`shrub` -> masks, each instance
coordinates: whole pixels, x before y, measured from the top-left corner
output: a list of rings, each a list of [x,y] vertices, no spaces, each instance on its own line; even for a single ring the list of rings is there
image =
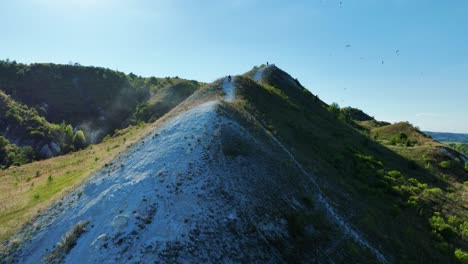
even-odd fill
[[[455,228],[462,224],[462,222],[458,217],[454,216],[448,216],[447,220],[448,224],[449,224],[453,227]]]
[[[62,239],[57,245],[57,246],[50,254],[45,257],[46,263],[62,263],[65,257],[70,250],[75,246],[78,239],[82,234],[86,232],[86,227],[90,221],[80,221],[68,232],[65,235]]]
[[[71,142],[72,144],[73,138],[73,127],[70,125],[66,125],[64,129],[65,139],[66,143],[70,144]]]
[[[468,172],[468,162],[465,162],[464,165],[465,170],[467,170]]]
[[[461,237],[465,239],[468,239],[468,222],[464,221],[466,222],[461,223],[459,227],[459,232]]]
[[[423,192],[424,195],[429,196],[439,196],[443,194],[442,190],[439,188],[428,188],[430,189],[425,189]]]
[[[340,108],[338,104],[338,103],[335,102],[331,104],[328,107],[328,111],[336,115],[337,117],[340,113]]]
[[[468,264],[468,253],[460,249],[456,249],[454,253],[454,254],[456,258],[459,262],[460,263],[464,264]]]
[[[429,170],[432,169],[432,164],[428,162],[425,164],[425,169]]]
[[[444,169],[450,169],[451,167],[451,162],[449,161],[443,161],[439,163],[439,166]]]
[[[447,223],[445,221],[439,212],[435,212],[433,216],[429,219],[429,222],[433,230],[442,235],[444,238],[449,239],[453,238],[456,233],[456,230],[451,226]]]
[[[399,134],[393,137],[390,141],[390,143],[391,145],[402,144],[408,147],[411,146],[411,142],[409,142],[408,137],[405,133],[400,132]]]
[[[83,131],[79,130],[78,130],[73,137],[73,142],[74,146],[78,149],[84,148],[86,145],[86,139],[84,134]]]
[[[404,183],[404,178],[402,174],[398,171],[394,170],[391,171],[390,170],[384,178],[390,183],[395,184],[396,184],[400,185]]]

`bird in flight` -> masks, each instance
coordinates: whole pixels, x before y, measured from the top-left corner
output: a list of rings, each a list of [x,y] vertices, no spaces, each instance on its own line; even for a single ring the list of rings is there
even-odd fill
[[[396,50],[396,55],[398,56],[400,51],[398,50],[400,49]]]
[[[344,47],[348,48],[352,46],[351,45],[349,44]]]

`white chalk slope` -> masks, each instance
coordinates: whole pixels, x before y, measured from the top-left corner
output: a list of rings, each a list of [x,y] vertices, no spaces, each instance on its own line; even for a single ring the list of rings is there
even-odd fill
[[[230,79],[227,76],[223,81],[222,87],[225,94],[225,101],[230,102],[234,100],[235,98],[235,88],[234,84],[235,80],[235,77],[234,77]]]
[[[276,237],[287,237],[287,223],[279,209],[290,207],[294,185],[280,190],[281,184],[269,178],[280,177],[284,172],[279,165],[284,158],[259,142],[240,125],[225,116],[216,114],[217,101],[211,101],[195,107],[169,121],[116,160],[109,166],[92,177],[84,186],[44,213],[30,226],[21,232],[23,237],[31,236],[31,241],[14,256],[20,263],[35,263],[46,256],[69,230],[81,220],[89,221],[87,232],[80,237],[76,245],[65,258],[65,263],[115,263],[161,261],[176,261],[180,262],[231,261],[238,262],[260,260],[277,262],[280,258],[276,250],[269,245],[267,238]]]
[[[260,67],[259,67],[255,73],[253,74],[252,78],[257,82],[259,82],[263,80],[263,74],[266,68],[269,67],[270,67],[270,65],[266,66],[268,65],[264,65]]]
[[[197,106],[168,121],[138,144],[119,157],[110,165],[90,178],[83,186],[43,213],[34,222],[19,233],[18,237],[31,240],[14,252],[13,261],[23,263],[37,263],[51,252],[64,235],[80,221],[89,221],[86,231],[65,258],[65,263],[121,263],[176,262],[180,263],[261,262],[285,262],[277,246],[271,246],[270,241],[290,241],[285,213],[298,209],[304,209],[301,199],[304,194],[311,193],[320,197],[315,183],[279,141],[246,120],[238,120],[220,108],[220,101],[211,101]],[[234,79],[230,82],[225,77],[222,87],[226,95],[225,101],[235,100]],[[334,254],[333,250],[339,250],[334,244],[326,254]],[[348,231],[352,239],[361,239],[358,235]],[[342,228],[348,225],[340,223]]]

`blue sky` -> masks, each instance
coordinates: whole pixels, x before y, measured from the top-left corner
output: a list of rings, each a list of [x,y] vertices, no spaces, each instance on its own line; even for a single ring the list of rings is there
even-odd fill
[[[40,62],[67,63],[71,61],[87,65],[101,66],[145,76],[177,76],[209,82],[223,75],[242,73],[268,60],[300,80],[303,85],[328,103],[336,102],[343,106],[357,107],[381,120],[391,121],[409,121],[424,130],[468,133],[468,2],[464,0],[441,1],[429,0],[310,0],[297,1],[263,0],[200,0],[196,1],[170,0],[19,0],[0,2],[2,21],[0,44],[0,58],[9,58],[23,63]]]

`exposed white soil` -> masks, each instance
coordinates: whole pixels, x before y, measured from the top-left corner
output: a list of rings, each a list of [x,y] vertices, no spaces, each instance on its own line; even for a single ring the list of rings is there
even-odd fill
[[[336,213],[313,180],[313,176],[306,172],[289,151],[277,139],[261,129],[254,131],[243,126],[221,110],[219,101],[210,101],[194,107],[172,118],[89,179],[86,183],[49,209],[45,211],[16,235],[16,239],[24,241],[1,262],[38,263],[50,253],[65,234],[81,221],[90,221],[85,231],[65,258],[65,263],[259,263],[285,263],[280,247],[272,245],[270,241],[281,241],[287,245],[291,240],[288,230],[287,213],[306,208],[300,199],[305,195],[315,195],[318,201],[335,223],[349,236],[374,252],[381,261],[386,261],[378,251],[373,248]],[[222,84],[226,101],[235,100],[234,79],[230,83],[226,78]],[[331,243],[328,247],[337,255],[336,243]],[[314,262],[313,258],[304,262]]]
[[[284,170],[273,164],[278,163],[248,132],[235,122],[217,114],[216,107],[219,102],[211,101],[195,107],[169,121],[89,180],[86,184],[43,213],[29,226],[19,233],[19,237],[31,240],[12,255],[13,262],[36,263],[47,255],[67,232],[80,221],[89,221],[87,229],[66,257],[65,263],[131,263],[159,261],[164,262],[251,262],[256,260],[270,262],[282,261],[275,249],[269,245],[267,238],[276,237],[288,239],[287,223],[280,209],[290,208],[292,197],[287,197],[296,187],[290,186],[291,190],[280,196],[280,173]],[[239,144],[244,145],[243,153],[236,153]],[[230,155],[224,155],[230,149],[234,150]]]
[[[264,71],[266,68],[271,66],[272,65],[265,66],[267,65],[262,65],[264,66],[259,67],[255,73],[253,74],[252,78],[257,82],[261,82],[263,79],[263,75]]]
[[[235,98],[235,87],[234,85],[235,77],[231,77],[231,79],[230,80],[227,76],[226,78],[224,78],[222,85],[223,90],[225,94],[225,101],[230,102],[234,100]]]

